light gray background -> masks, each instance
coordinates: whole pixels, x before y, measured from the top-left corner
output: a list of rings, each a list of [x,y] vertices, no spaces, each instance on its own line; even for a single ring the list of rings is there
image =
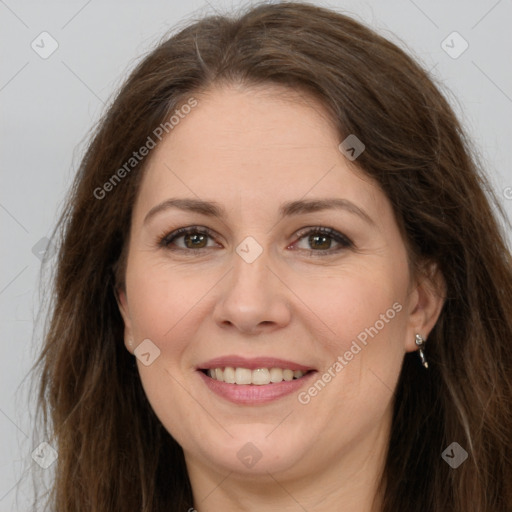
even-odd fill
[[[180,24],[191,14],[226,12],[242,3],[216,0],[180,2],[174,0],[160,1],[32,1],[0,0],[0,46],[1,164],[0,217],[2,240],[1,248],[0,299],[2,330],[0,366],[0,511],[27,510],[24,492],[16,493],[15,484],[32,461],[31,453],[35,446],[32,440],[33,426],[23,389],[18,387],[34,360],[40,337],[32,335],[38,306],[38,286],[40,259],[31,251],[38,241],[51,233],[64,197],[85,148],[86,137],[116,89],[138,61],[170,27]],[[512,103],[511,36],[512,0],[453,0],[368,0],[364,1],[332,0],[314,3],[346,12],[368,24],[412,53],[443,82],[450,100],[482,155],[495,188],[508,214],[512,218],[512,154],[511,133]],[[58,50],[44,60],[30,46],[44,30],[58,42]],[[455,60],[440,45],[455,30],[469,43],[468,49]],[[449,44],[457,49],[462,41],[448,39]]]

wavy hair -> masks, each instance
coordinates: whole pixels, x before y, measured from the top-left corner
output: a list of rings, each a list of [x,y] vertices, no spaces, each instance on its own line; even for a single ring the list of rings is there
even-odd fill
[[[367,146],[356,162],[361,171],[375,179],[390,200],[416,273],[425,272],[434,262],[446,281],[446,302],[426,345],[430,368],[424,372],[415,354],[406,354],[395,393],[392,429],[381,485],[384,497],[383,512],[510,512],[512,506],[512,262],[504,228],[508,222],[473,149],[438,83],[405,51],[349,16],[307,3],[285,2],[277,4],[261,4],[230,16],[213,15],[194,20],[148,53],[132,71],[93,132],[54,236],[60,240],[44,346],[33,368],[38,384],[38,416],[59,454],[46,505],[57,512],[155,512],[186,511],[194,503],[181,447],[161,425],[144,393],[133,358],[123,344],[123,323],[116,301],[115,287],[122,286],[132,208],[148,158],[139,163],[101,199],[98,192],[146,141],[150,134],[192,96],[217,84],[236,82],[245,86],[276,84],[307,94],[324,104],[341,138],[355,133]],[[455,440],[470,454],[460,467],[453,469],[441,459],[441,452]]]

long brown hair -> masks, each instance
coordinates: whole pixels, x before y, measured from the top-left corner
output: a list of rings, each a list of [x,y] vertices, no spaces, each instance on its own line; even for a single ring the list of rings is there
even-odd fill
[[[43,349],[34,368],[39,371],[39,415],[58,455],[48,503],[57,512],[185,511],[194,504],[181,448],[157,419],[144,394],[133,358],[123,344],[123,322],[116,302],[115,287],[123,284],[124,257],[134,200],[149,157],[134,166],[106,190],[104,186],[170,115],[192,97],[216,83],[277,84],[311,94],[327,108],[342,140],[353,133],[367,146],[357,160],[358,167],[378,182],[392,204],[417,273],[436,263],[446,281],[446,303],[426,345],[430,368],[425,372],[415,354],[406,354],[395,395],[393,425],[381,486],[384,498],[383,511],[434,512],[510,512],[512,505],[512,265],[503,230],[492,209],[504,214],[453,111],[428,72],[395,45],[349,17],[308,3],[261,4],[233,17],[216,15],[197,20],[160,44],[132,72],[98,126],[83,159],[55,236],[60,240],[50,319]],[[454,441],[470,454],[464,464],[453,470],[440,455]]]

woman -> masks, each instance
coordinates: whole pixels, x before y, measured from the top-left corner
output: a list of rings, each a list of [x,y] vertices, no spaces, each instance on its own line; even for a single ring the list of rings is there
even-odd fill
[[[313,510],[376,511],[511,511],[512,260],[491,205],[498,206],[453,112],[428,75],[399,48],[350,18],[309,4],[257,5],[235,20],[217,16],[195,22],[160,45],[139,64],[104,117],[82,163],[64,216],[51,322],[38,366],[41,370],[40,403],[58,457],[50,504],[57,511]]]

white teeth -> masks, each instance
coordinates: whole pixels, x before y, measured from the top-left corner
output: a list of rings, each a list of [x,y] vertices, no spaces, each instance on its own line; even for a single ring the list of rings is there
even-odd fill
[[[294,374],[292,370],[286,369],[284,370],[283,371],[283,377],[285,381],[289,381],[293,380]]]
[[[252,383],[256,385],[262,385],[269,384],[270,382],[270,373],[268,369],[264,368],[260,369],[256,369],[252,371]]]
[[[264,385],[272,383],[278,383],[283,381],[290,381],[301,378],[306,372],[298,370],[275,368],[261,368],[253,370],[242,368],[227,367],[223,369],[222,368],[208,369],[208,376],[218,381],[232,384],[245,385],[253,384],[254,385]]]
[[[251,370],[243,368],[236,368],[235,371],[235,382],[238,384],[251,384],[252,378],[252,374]]]
[[[282,381],[283,379],[283,370],[279,368],[271,368],[270,371],[270,379],[272,383],[277,383]]]
[[[222,371],[219,367],[219,371],[220,369],[222,374],[223,373],[224,380],[224,382],[228,383],[233,384],[236,382],[235,377],[235,369],[231,367],[226,367],[223,372]]]

